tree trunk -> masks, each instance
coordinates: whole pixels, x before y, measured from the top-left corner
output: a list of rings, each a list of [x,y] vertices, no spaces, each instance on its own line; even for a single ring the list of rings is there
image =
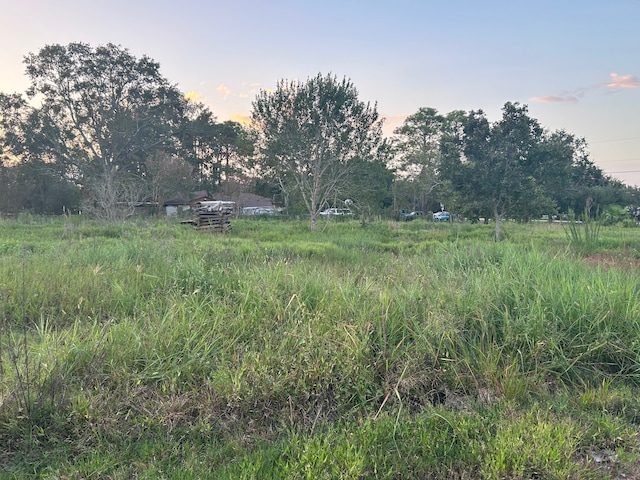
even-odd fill
[[[496,207],[498,206],[494,207],[495,229],[495,240],[496,242],[500,242],[501,238],[502,218],[502,214],[498,213],[498,208]]]
[[[311,214],[310,227],[311,231],[317,231],[317,215],[315,214]]]

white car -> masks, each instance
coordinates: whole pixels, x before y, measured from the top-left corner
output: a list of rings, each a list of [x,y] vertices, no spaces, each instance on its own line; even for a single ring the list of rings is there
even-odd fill
[[[352,213],[350,209],[344,208],[330,208],[319,213],[321,214],[319,215],[326,216],[347,215],[351,215]]]
[[[435,221],[450,221],[451,217],[450,213],[446,211],[441,211],[433,214],[433,217]]]

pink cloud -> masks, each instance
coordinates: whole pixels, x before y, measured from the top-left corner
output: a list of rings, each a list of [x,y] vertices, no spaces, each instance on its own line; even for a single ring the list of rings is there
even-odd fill
[[[604,84],[609,88],[615,89],[626,88],[636,88],[640,87],[640,79],[632,75],[619,75],[616,73],[610,73],[611,82]]]
[[[387,126],[391,126],[395,127],[400,125],[407,119],[408,115],[381,115],[381,116],[384,120],[384,124]]]
[[[568,96],[548,96],[534,97],[530,98],[530,101],[536,103],[578,103],[578,97],[570,95]]]
[[[610,73],[611,82],[605,82],[562,92],[558,95],[539,96],[530,98],[530,102],[541,103],[578,103],[579,99],[583,97],[590,91],[606,88],[606,89],[615,90],[633,88],[640,88],[640,79],[633,75],[619,75],[616,73]]]

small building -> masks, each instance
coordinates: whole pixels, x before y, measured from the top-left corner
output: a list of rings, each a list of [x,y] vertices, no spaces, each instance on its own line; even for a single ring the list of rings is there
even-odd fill
[[[278,208],[274,204],[271,199],[252,193],[242,193],[235,196],[223,195],[217,195],[215,196],[217,200],[232,201],[236,203],[239,212],[244,215],[255,215],[274,214],[278,212]]]
[[[190,198],[190,204],[192,208],[194,208],[201,202],[211,201],[214,200],[208,193],[206,190],[200,190],[202,191],[198,191],[191,193]]]
[[[163,204],[167,216],[177,216],[181,213],[187,211],[191,209],[191,205],[189,199],[178,198],[166,200]]]
[[[181,214],[181,213],[195,209],[202,202],[211,201],[212,199],[208,194],[206,190],[194,192],[188,198],[178,197],[168,200],[163,203],[167,216],[176,216]]]

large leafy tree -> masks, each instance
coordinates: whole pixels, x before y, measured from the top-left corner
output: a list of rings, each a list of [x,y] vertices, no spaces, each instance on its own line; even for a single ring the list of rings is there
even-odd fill
[[[349,193],[349,198],[345,199],[349,208],[359,214],[363,223],[371,216],[380,214],[393,205],[392,191],[394,180],[394,174],[388,167],[384,157],[372,160],[366,160],[354,159],[350,166],[352,173],[346,189]]]
[[[562,189],[570,177],[570,170],[573,160],[573,137],[562,132],[547,133],[537,121],[529,116],[527,107],[516,103],[505,103],[501,120],[491,124],[482,111],[471,111],[462,123],[463,128],[443,141],[443,179],[447,180],[457,198],[460,210],[467,214],[475,216],[493,217],[496,225],[496,240],[500,240],[502,221],[507,217],[526,219],[556,209],[557,189]]]
[[[159,64],[145,56],[137,58],[124,48],[111,44],[93,48],[85,43],[72,43],[67,45],[49,45],[25,57],[26,73],[31,83],[25,98],[21,95],[3,96],[0,127],[4,130],[3,144],[22,160],[37,160],[56,165],[59,170],[94,193],[102,189],[92,188],[143,174],[145,158],[159,151],[172,151],[175,147],[175,134],[179,130],[186,102],[182,94],[160,74]]]
[[[8,95],[0,93],[0,212],[10,214],[26,210],[39,214],[59,214],[65,211],[72,211],[80,207],[80,191],[74,183],[65,173],[65,168],[53,162],[44,161],[36,156],[30,156],[29,152],[37,141],[37,134],[24,129],[33,119],[33,114],[28,108],[26,100],[19,94]]]
[[[244,128],[240,123],[232,121],[226,121],[215,125],[214,132],[215,145],[214,150],[214,157],[220,166],[222,174],[222,181],[228,181],[239,173],[246,167],[247,159],[251,158],[254,147],[250,131]]]
[[[42,104],[37,113],[42,126],[49,126],[52,132],[44,132],[38,147],[56,160],[77,167],[81,170],[91,167],[109,173],[119,170],[137,171],[145,156],[157,150],[170,148],[181,118],[185,102],[183,95],[160,74],[159,64],[147,57],[135,58],[128,50],[112,44],[94,48],[82,43],[72,43],[66,46],[47,45],[36,54],[31,53],[25,58],[26,70],[32,84],[27,93],[29,97],[41,96]]]
[[[183,124],[179,132],[178,137],[183,158],[192,164],[200,187],[206,189],[212,188],[220,183],[221,175],[221,168],[215,157],[217,124],[216,119],[212,112],[201,104],[189,102],[183,118]]]
[[[569,183],[566,189],[562,191],[562,195],[558,202],[561,211],[566,212],[572,210],[579,215],[586,213],[590,215],[595,215],[611,204],[626,206],[635,203],[629,193],[633,191],[626,188],[620,183],[607,175],[591,161],[586,140],[577,138],[574,142],[574,157],[569,176]]]
[[[358,100],[358,92],[349,79],[338,80],[334,75],[318,75],[303,82],[280,80],[274,91],[261,91],[253,103],[252,119],[258,133],[261,171],[276,178],[284,190],[294,189],[301,197],[311,218],[310,223],[312,231],[317,229],[317,221],[320,211],[335,198],[349,198],[349,192],[345,191],[352,169],[352,159],[371,159],[382,141],[381,124],[376,107]]]
[[[250,131],[237,122],[232,121],[218,122],[210,110],[201,104],[189,102],[178,137],[182,157],[193,165],[199,185],[202,189],[217,190],[223,187],[223,182],[227,182],[239,172],[243,170],[248,160],[253,155],[253,144]]]
[[[401,126],[394,130],[393,144],[395,153],[393,166],[397,174],[396,190],[406,192],[401,203],[408,204],[414,209],[425,210],[434,205],[438,189],[442,182],[439,177],[441,150],[441,138],[453,129],[464,115],[462,111],[454,111],[446,115],[441,115],[435,108],[421,108],[415,113],[407,117]]]

